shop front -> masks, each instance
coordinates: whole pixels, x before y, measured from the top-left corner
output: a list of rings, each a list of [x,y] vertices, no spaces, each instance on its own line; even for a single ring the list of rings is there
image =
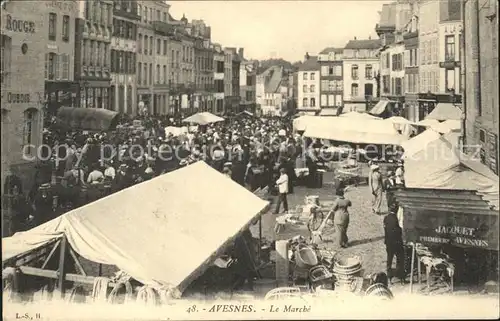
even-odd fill
[[[114,96],[114,93],[111,89],[110,85],[110,81],[98,81],[84,80],[79,83],[79,95],[77,95],[78,107],[87,108],[99,108],[113,110],[113,106],[112,104]]]
[[[60,106],[72,107],[76,107],[78,105],[77,94],[78,96],[79,87],[78,82],[68,81],[45,81],[45,94],[47,101],[48,114],[54,115],[57,111]]]

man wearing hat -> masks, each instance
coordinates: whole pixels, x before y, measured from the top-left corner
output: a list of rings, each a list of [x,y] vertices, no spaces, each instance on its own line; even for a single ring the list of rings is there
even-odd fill
[[[404,186],[404,173],[403,164],[401,160],[398,164],[398,166],[395,173],[395,184],[399,186]]]
[[[404,251],[402,235],[402,230],[399,224],[397,216],[395,212],[391,211],[384,219],[383,223],[384,227],[384,242],[386,246],[387,260],[387,274],[390,279],[395,276],[399,278],[402,283],[404,283],[405,276],[404,275]],[[395,256],[396,258],[396,270],[393,274],[392,267],[392,263]]]
[[[375,214],[381,214],[381,208],[383,192],[383,183],[381,174],[378,165],[371,165],[371,171],[369,183],[370,185],[370,190],[372,194],[373,198],[372,203],[372,212]]]
[[[396,189],[395,177],[394,172],[390,171],[388,171],[387,175],[388,175],[386,179],[384,179],[384,189],[386,193],[387,206],[388,206],[389,211],[394,210],[396,206],[396,202],[394,194],[394,190]]]

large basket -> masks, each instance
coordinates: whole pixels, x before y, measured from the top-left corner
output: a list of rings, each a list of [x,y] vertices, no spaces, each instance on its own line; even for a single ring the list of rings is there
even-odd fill
[[[295,252],[295,262],[298,267],[302,269],[309,269],[317,265],[318,263],[318,259],[316,254],[314,250],[310,247],[304,244],[299,244],[296,251]]]
[[[348,257],[350,258],[345,258],[339,259],[335,261],[333,269],[334,274],[339,275],[353,275],[361,271],[362,267],[360,258],[358,257]]]

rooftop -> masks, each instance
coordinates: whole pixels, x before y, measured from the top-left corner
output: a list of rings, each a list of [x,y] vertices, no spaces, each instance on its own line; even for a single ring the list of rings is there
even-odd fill
[[[318,62],[318,57],[316,56],[310,56],[308,60],[304,61],[299,67],[298,70],[301,71],[306,71],[319,70],[320,68],[320,66]]]
[[[343,52],[343,48],[328,47],[324,49],[318,54],[328,54],[332,52],[337,53],[341,53]]]
[[[381,27],[395,27],[396,23],[396,2],[388,4],[383,4],[382,9],[380,13],[380,20],[378,26]]]
[[[377,39],[368,39],[364,40],[350,40],[346,45],[344,49],[377,49],[381,47],[381,40]]]

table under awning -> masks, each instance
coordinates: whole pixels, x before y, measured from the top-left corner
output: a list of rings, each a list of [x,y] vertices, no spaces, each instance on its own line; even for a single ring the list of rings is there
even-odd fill
[[[59,107],[57,114],[57,119],[58,123],[66,127],[76,130],[102,131],[106,131],[115,129],[118,123],[118,113],[113,111],[97,108],[85,108]]]
[[[483,199],[483,196],[474,191],[439,189],[406,188],[395,191],[395,197],[404,210],[403,219],[403,234],[406,241],[425,244],[442,245],[447,244],[459,247],[498,250],[499,211],[493,208],[489,202]]]

